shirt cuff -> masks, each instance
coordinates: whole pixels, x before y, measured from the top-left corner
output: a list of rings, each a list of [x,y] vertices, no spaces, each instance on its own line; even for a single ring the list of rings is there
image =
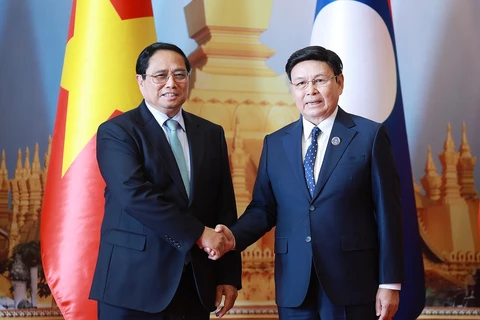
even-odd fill
[[[379,287],[380,288],[388,289],[393,290],[401,290],[401,283],[392,283],[388,284],[380,284]]]

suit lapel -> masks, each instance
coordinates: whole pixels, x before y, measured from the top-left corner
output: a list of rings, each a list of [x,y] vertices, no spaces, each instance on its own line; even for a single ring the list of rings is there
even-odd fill
[[[187,112],[183,111],[183,117],[185,122],[190,152],[190,161],[191,173],[190,184],[191,190],[190,195],[189,204],[191,204],[193,200],[195,194],[195,190],[202,187],[197,186],[196,184],[199,178],[199,174],[201,169],[204,156],[204,141],[203,132],[200,127],[199,123],[195,121],[193,117]]]
[[[293,127],[291,131],[287,132],[283,140],[284,149],[293,172],[306,197],[310,199],[310,195],[306,184],[302,158],[302,147],[303,127],[301,117]]]
[[[339,107],[337,115],[330,135],[324,159],[321,167],[314,194],[313,199],[317,197],[325,185],[341,157],[357,132],[350,128],[355,126],[355,124],[349,115]],[[337,145],[333,145],[330,140],[335,137],[340,138],[340,143]]]
[[[163,130],[146,106],[144,102],[139,106],[139,115],[137,120],[144,125],[144,133],[146,138],[152,145],[163,162],[175,185],[184,197],[187,202],[188,198],[179,169],[169,143],[166,138]]]

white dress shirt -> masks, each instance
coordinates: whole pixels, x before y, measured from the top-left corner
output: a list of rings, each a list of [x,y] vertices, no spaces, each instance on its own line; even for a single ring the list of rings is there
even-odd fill
[[[314,175],[315,183],[317,183],[321,166],[322,166],[326,151],[330,138],[331,133],[338,110],[338,105],[333,113],[319,124],[317,126],[321,131],[317,141],[318,145],[316,158],[314,168]],[[312,130],[315,125],[310,122],[303,117],[302,116],[303,128],[302,151],[302,158],[304,162],[307,150],[311,143],[311,136]],[[382,288],[396,290],[401,290],[401,283],[393,283],[391,284],[380,284],[378,288]]]
[[[318,144],[317,153],[314,166],[314,175],[315,183],[317,183],[320,170],[322,165],[329,139],[338,110],[338,106],[333,113],[326,119],[321,122],[318,126],[321,131],[317,141]],[[311,134],[313,129],[315,125],[310,122],[303,117],[302,116],[303,126],[302,153],[302,160],[304,161],[307,150],[311,143]]]
[[[190,154],[188,140],[186,132],[185,122],[181,110],[171,119],[176,120],[179,124],[181,128],[177,128],[177,135],[182,146],[182,148],[185,158],[189,180],[191,180],[191,175]],[[168,116],[156,109],[151,106],[146,102],[144,102],[160,126],[163,130],[168,142],[169,138],[167,130],[169,130],[165,123],[169,118]]]

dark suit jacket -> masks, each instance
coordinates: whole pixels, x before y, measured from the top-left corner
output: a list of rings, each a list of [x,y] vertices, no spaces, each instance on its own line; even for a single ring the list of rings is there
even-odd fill
[[[167,306],[173,297],[180,281],[186,255],[191,255],[191,261],[199,294],[205,308],[210,311],[214,310],[216,286],[225,283],[241,288],[241,262],[239,253],[231,252],[218,261],[209,260],[206,253],[197,247],[196,242],[204,230],[204,226],[214,227],[219,223],[230,225],[237,220],[235,200],[229,165],[227,148],[223,128],[187,112],[183,111],[191,158],[191,195],[189,200],[176,162],[164,132],[143,101],[139,107],[111,119],[100,126],[97,135],[97,159],[101,173],[106,183],[104,217],[101,229],[100,248],[90,298],[116,306],[148,312],[160,312]]]
[[[323,288],[332,302],[341,305],[361,304],[374,301],[379,283],[401,283],[403,278],[403,247],[400,184],[396,166],[385,126],[355,115],[348,114],[339,108],[333,127],[313,198],[309,194],[304,175],[301,143],[303,128],[301,119],[281,129],[265,138],[251,203],[232,229],[236,239],[237,250],[242,251],[275,225],[275,266],[276,300],[278,305],[284,307],[297,307],[303,302],[309,283],[313,261]],[[334,137],[339,137],[342,141],[336,146],[329,142]]]

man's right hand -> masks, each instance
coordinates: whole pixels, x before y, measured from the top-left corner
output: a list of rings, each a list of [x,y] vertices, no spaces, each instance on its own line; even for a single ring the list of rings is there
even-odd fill
[[[213,260],[217,260],[225,253],[230,250],[227,245],[228,241],[227,237],[222,233],[216,232],[213,228],[205,227],[204,231],[201,236],[197,241],[197,245],[207,253],[209,254],[209,258]]]
[[[208,259],[216,260],[220,258],[227,252],[234,249],[236,245],[234,236],[230,229],[226,226],[222,224],[218,224],[215,229],[216,233],[224,235],[226,239],[225,245],[225,249],[222,253],[222,251],[213,250],[212,248],[204,248],[204,252],[205,250],[209,255]]]
[[[235,238],[231,230],[226,226],[222,224],[218,224],[215,229],[215,232],[219,233],[220,232],[224,234],[227,240],[227,242],[226,246],[228,251],[235,249],[236,245]]]

